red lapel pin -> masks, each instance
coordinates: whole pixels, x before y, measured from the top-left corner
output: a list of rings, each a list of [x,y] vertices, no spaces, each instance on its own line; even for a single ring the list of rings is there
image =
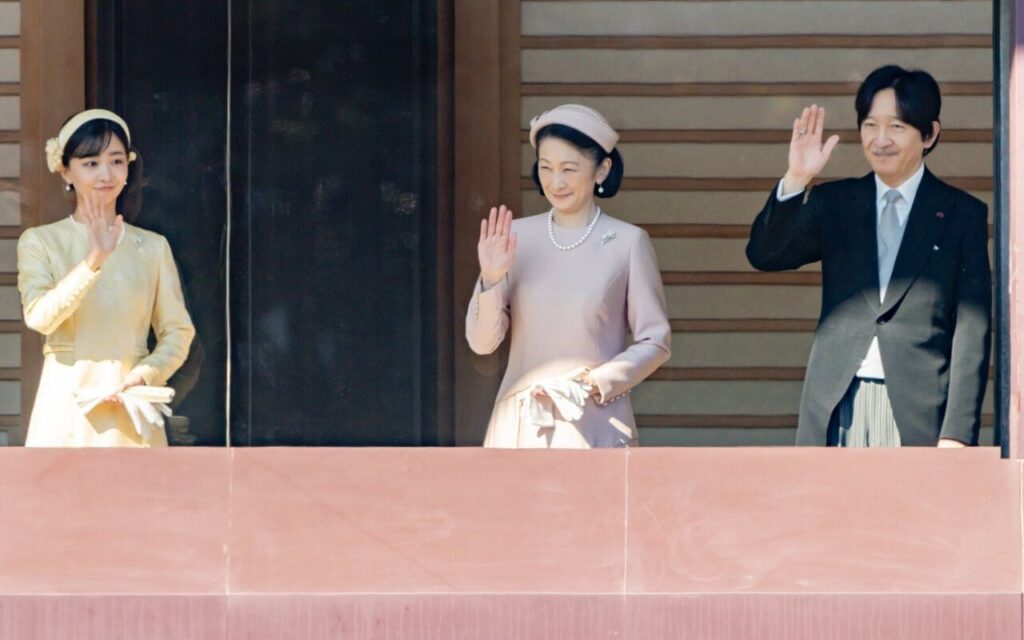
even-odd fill
[[[941,219],[945,216],[944,212],[940,211],[939,211],[935,213],[936,217]]]

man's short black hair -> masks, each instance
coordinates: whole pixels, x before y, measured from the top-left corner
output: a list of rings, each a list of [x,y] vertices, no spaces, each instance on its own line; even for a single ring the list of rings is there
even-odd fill
[[[869,74],[858,90],[855,102],[858,129],[868,116],[874,99],[878,92],[888,89],[894,89],[899,119],[918,130],[921,134],[923,141],[928,139],[935,133],[933,123],[940,120],[941,96],[938,84],[930,74],[922,70],[907,70],[895,65],[889,65],[878,68]],[[924,155],[928,155],[938,145],[938,136],[931,147],[924,150]]]

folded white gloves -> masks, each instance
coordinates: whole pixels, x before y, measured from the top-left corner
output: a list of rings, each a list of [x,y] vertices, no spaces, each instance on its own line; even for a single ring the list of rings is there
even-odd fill
[[[75,398],[82,415],[86,415],[109,396],[116,395],[121,399],[137,432],[144,441],[149,441],[154,428],[163,428],[165,424],[164,416],[171,416],[172,412],[167,403],[173,399],[175,393],[173,388],[139,385],[120,391],[113,389],[85,389],[75,392]]]
[[[563,420],[572,422],[578,420],[583,414],[583,409],[591,390],[590,386],[572,378],[548,378],[537,383],[531,388],[528,403],[529,422],[538,427],[555,427],[555,408]],[[537,398],[531,393],[540,388],[547,394],[547,398]]]

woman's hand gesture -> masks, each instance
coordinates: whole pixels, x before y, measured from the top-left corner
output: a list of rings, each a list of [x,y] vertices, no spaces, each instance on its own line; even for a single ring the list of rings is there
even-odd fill
[[[514,263],[517,240],[516,234],[511,233],[511,228],[513,213],[503,204],[500,208],[491,208],[489,216],[481,222],[480,239],[478,245],[478,254],[483,281],[485,286],[492,286],[502,279]]]
[[[121,215],[114,216],[113,224],[109,224],[103,212],[101,194],[94,192],[82,197],[78,209],[86,228],[90,243],[90,252],[87,258],[88,266],[94,270],[98,270],[107,257],[116,249],[118,240],[123,230],[124,221]]]
[[[801,116],[794,121],[789,153],[789,169],[784,177],[783,190],[784,194],[792,193],[804,189],[823,169],[827,163],[833,150],[839,141],[839,136],[833,135],[822,145],[822,139],[825,116],[825,108],[813,105],[803,109]]]
[[[132,373],[126,377],[118,391],[106,398],[106,401],[115,404],[124,404],[123,400],[118,394],[132,387],[146,384],[144,379],[140,373]]]

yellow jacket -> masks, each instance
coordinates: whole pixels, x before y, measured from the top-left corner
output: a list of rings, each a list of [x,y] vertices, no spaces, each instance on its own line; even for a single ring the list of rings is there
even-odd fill
[[[77,388],[110,386],[131,373],[140,373],[148,385],[163,385],[185,360],[195,331],[184,303],[178,272],[169,245],[163,236],[127,224],[119,245],[95,273],[83,262],[90,249],[85,226],[69,218],[23,232],[18,244],[18,284],[26,324],[46,337],[44,349],[46,359],[28,439],[33,440],[33,430],[51,427],[36,424],[37,418],[64,423],[51,426],[66,430],[74,418],[73,395]],[[42,412],[40,405],[45,398],[47,404],[67,407],[55,414],[50,410]],[[48,366],[74,369],[69,375],[46,371]],[[151,327],[157,340],[152,353],[146,346]],[[91,425],[101,431],[103,425]]]

